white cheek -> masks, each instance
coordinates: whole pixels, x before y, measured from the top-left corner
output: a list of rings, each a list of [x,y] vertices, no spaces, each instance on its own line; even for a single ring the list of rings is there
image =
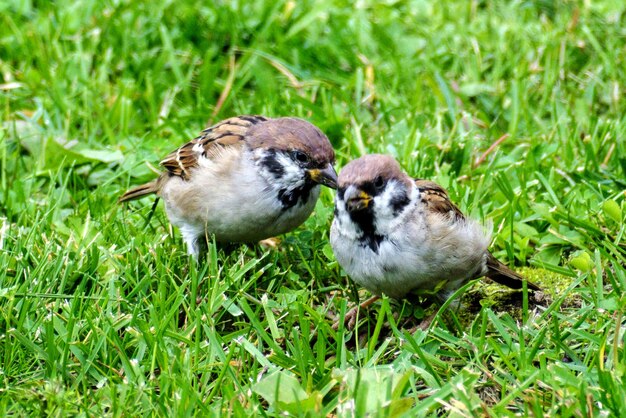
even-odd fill
[[[375,219],[380,220],[385,219],[389,219],[393,217],[393,211],[391,206],[391,202],[393,197],[393,191],[391,187],[388,187],[383,194],[379,195],[374,198],[374,205]]]
[[[284,170],[284,174],[279,181],[283,184],[288,185],[295,187],[298,187],[304,184],[305,180],[305,174],[303,169],[289,157],[285,154],[279,154],[276,159],[282,166]]]
[[[374,217],[377,230],[381,233],[388,232],[404,222],[405,215],[409,207],[412,206],[414,193],[415,193],[414,189],[411,189],[406,192],[410,202],[400,214],[394,213],[393,203],[394,197],[401,195],[404,191],[404,185],[394,182],[390,182],[382,194],[379,195],[374,198]]]
[[[260,149],[254,151],[254,158],[257,162],[258,172],[267,182],[270,187],[275,190],[285,189],[283,188],[294,189],[303,186],[305,182],[305,170],[302,168],[287,155],[283,153],[276,153],[274,157],[276,161],[281,167],[283,171],[281,176],[279,178],[261,165],[261,162],[266,155],[264,150]]]
[[[335,198],[335,208],[336,210],[334,220],[333,222],[335,226],[341,230],[342,235],[350,238],[355,239],[361,235],[361,231],[357,226],[351,219],[349,214],[345,207],[345,202],[337,196]]]
[[[383,193],[375,197],[374,198],[374,203],[375,219],[388,219],[395,218],[392,202],[395,197],[403,193],[402,186],[393,181],[388,184]]]

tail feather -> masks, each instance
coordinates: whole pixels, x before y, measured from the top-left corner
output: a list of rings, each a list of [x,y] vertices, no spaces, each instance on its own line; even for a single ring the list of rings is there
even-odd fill
[[[524,278],[520,275],[509,268],[501,262],[496,259],[491,253],[488,253],[487,262],[487,266],[488,270],[485,276],[498,283],[514,289],[522,289]],[[539,286],[527,280],[527,288],[534,290],[542,290]]]
[[[127,191],[118,199],[118,203],[120,203],[133,200],[138,199],[150,194],[156,193],[159,189],[158,184],[158,178],[152,181],[142,185],[138,186]]]

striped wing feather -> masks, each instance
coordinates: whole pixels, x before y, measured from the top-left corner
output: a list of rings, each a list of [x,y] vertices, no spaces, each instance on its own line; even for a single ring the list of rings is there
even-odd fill
[[[254,124],[268,120],[268,119],[262,116],[238,116],[223,121],[215,125],[204,130],[201,135],[177,149],[164,158],[160,163],[167,171],[171,176],[179,176],[185,179],[189,179],[190,169],[197,166],[199,157],[211,158],[219,147],[224,147],[235,146],[243,143],[248,128]]]
[[[428,210],[434,213],[438,213],[444,215],[454,216],[455,219],[459,220],[466,219],[457,206],[450,201],[448,193],[443,187],[432,181],[421,179],[414,179],[415,183],[419,189],[422,201],[427,206]]]

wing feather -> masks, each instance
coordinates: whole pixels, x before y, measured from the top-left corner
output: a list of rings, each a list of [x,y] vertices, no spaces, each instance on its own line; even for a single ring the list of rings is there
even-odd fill
[[[438,184],[432,181],[421,179],[414,179],[415,183],[419,189],[422,201],[427,207],[430,212],[454,217],[455,219],[460,220],[465,219],[463,214],[457,206],[452,203],[446,190]]]
[[[204,130],[199,136],[175,150],[168,155],[161,161],[160,165],[164,167],[170,176],[179,176],[186,180],[190,178],[190,170],[198,165],[198,162],[201,157],[212,159],[217,155],[217,151],[222,147],[243,146],[248,128],[251,126],[261,122],[267,121],[269,119],[262,116],[249,116],[245,115],[227,119],[221,122]]]

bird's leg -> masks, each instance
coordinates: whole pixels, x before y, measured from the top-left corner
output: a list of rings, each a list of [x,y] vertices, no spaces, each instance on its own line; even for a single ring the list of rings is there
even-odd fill
[[[379,299],[381,297],[375,295],[360,304],[358,304],[351,309],[347,312],[344,318],[344,323],[349,330],[353,329],[356,322],[356,318],[359,308],[363,309],[367,308]],[[335,331],[339,328],[339,319],[332,326]]]
[[[423,331],[426,332],[430,326],[437,314],[437,312],[434,312],[434,313],[425,318],[418,324],[411,327],[408,331],[409,334],[414,334],[418,329]]]
[[[436,311],[430,315],[422,320],[419,325],[418,325],[412,330],[413,332],[417,329],[421,329],[423,331],[427,331],[431,324],[435,318],[438,312],[439,311]]]

